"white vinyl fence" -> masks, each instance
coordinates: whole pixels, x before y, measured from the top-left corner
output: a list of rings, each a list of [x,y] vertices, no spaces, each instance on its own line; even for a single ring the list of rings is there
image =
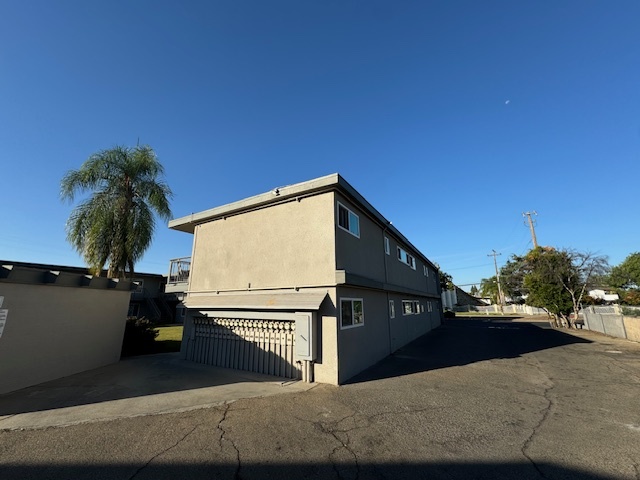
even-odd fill
[[[534,315],[544,315],[548,313],[543,309],[526,305],[509,305],[503,306],[501,311],[499,305],[477,306],[466,305],[464,306],[457,306],[453,308],[454,311],[459,312],[476,312],[486,314],[511,314]]]

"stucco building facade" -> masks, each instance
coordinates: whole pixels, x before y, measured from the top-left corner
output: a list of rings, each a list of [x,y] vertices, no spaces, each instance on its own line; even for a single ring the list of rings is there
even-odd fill
[[[437,267],[414,246],[340,175],[334,174],[283,188],[171,221],[168,227],[193,234],[193,249],[184,303],[187,308],[182,351],[183,357],[202,362],[334,384],[340,384],[441,323],[440,285]]]

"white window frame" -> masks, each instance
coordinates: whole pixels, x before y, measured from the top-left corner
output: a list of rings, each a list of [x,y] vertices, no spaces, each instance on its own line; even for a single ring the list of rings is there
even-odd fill
[[[432,302],[430,301],[429,300],[427,304],[428,310],[428,312],[432,312],[433,311],[432,306]]]
[[[429,270],[427,266],[425,265],[423,265],[423,268],[424,276],[429,277]]]
[[[420,312],[420,302],[418,301],[414,301],[414,312],[415,314],[419,314]]]
[[[135,292],[140,293],[144,291],[144,279],[135,279],[134,278],[133,283],[136,284]]]
[[[416,264],[415,257],[399,246],[397,248],[398,256],[398,260],[405,264],[414,270],[416,270]]]
[[[395,305],[394,300],[389,300],[389,315],[391,319],[394,319],[395,317]]]
[[[337,215],[337,224],[339,228],[349,233],[357,238],[360,238],[360,231],[359,216],[354,212],[350,209],[341,203],[337,201],[337,209],[336,213]],[[347,220],[348,224],[346,228],[340,224],[340,208],[344,208],[347,212]],[[355,232],[351,230],[352,224],[351,226],[352,217],[355,217],[357,230]]]
[[[364,302],[362,298],[341,297],[339,302],[340,308],[340,326],[341,330],[355,328],[359,327],[364,326]],[[355,319],[354,302],[360,302],[362,306],[362,314],[361,322],[357,323],[353,323],[350,325],[343,325],[342,310],[343,312],[342,306],[343,302],[351,302],[351,315],[352,321]]]
[[[385,253],[388,255],[390,255],[390,242],[388,237],[384,236],[384,243]]]
[[[415,314],[414,307],[415,309],[415,304],[413,300],[402,300],[402,315],[404,316],[411,315]],[[410,306],[410,310],[408,313],[406,307],[406,306]]]

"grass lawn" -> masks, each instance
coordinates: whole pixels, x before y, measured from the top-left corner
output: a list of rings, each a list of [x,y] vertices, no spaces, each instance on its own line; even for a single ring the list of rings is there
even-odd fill
[[[155,340],[155,347],[156,353],[175,352],[179,352],[183,333],[183,325],[170,325],[168,326],[159,326],[154,329],[159,332]]]

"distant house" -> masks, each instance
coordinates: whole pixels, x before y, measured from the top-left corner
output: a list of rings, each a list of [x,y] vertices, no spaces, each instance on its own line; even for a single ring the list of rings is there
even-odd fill
[[[135,286],[131,293],[128,312],[128,317],[144,317],[156,323],[172,323],[181,319],[176,317],[176,307],[178,300],[174,294],[165,295],[164,290],[167,278],[161,274],[136,273],[133,282]],[[11,265],[17,267],[35,269],[52,272],[61,272],[82,275],[91,275],[90,269],[79,267],[12,261],[0,260],[0,265]],[[106,270],[101,276],[106,278]]]
[[[606,302],[617,302],[619,299],[619,295],[615,293],[606,293],[605,290],[599,289],[589,290],[588,295],[594,299],[599,300]]]
[[[454,285],[454,289],[443,291],[442,296],[443,307],[452,310],[456,307],[465,306],[486,306],[491,301],[486,302],[482,299],[473,296]]]
[[[198,362],[333,384],[340,384],[421,335],[440,325],[442,312],[438,268],[337,173],[298,184],[284,187],[230,204],[169,221],[169,228],[193,234],[193,257],[173,261],[167,291],[180,294],[187,309],[182,349],[182,357]],[[415,219],[428,225],[428,215]]]

